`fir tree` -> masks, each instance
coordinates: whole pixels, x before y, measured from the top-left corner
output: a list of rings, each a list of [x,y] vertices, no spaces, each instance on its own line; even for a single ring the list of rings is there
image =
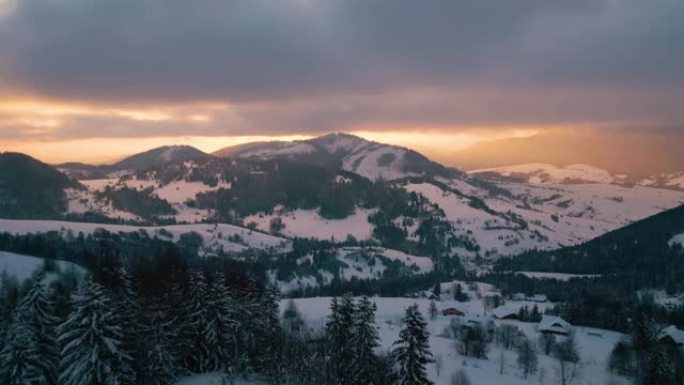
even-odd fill
[[[377,329],[375,323],[375,317],[376,305],[365,296],[358,302],[353,319],[353,333],[351,342],[354,349],[354,353],[353,357],[354,361],[350,371],[355,374],[354,384],[363,385],[370,385],[374,384],[376,370],[378,365],[376,356],[374,352],[379,345],[379,338]]]
[[[11,323],[7,330],[7,336],[3,343],[3,348],[0,352],[0,383],[10,385],[32,385],[35,373],[34,369],[37,364],[30,348],[30,336],[28,330],[22,327],[17,323]]]
[[[205,332],[209,327],[209,319],[208,288],[205,276],[202,272],[190,273],[190,279],[188,285],[188,296],[185,308],[184,323],[180,331],[179,354],[182,354],[182,363],[185,368],[192,372],[198,373],[210,370],[203,366],[207,361],[208,351],[207,353],[208,345]]]
[[[339,302],[337,298],[333,298],[331,305],[331,313],[326,324],[326,344],[327,351],[326,358],[330,382],[343,385],[353,384],[353,374],[348,370],[352,367],[354,360],[354,351],[352,343],[354,304],[350,295],[345,295]]]
[[[8,349],[6,359],[14,368],[8,371],[22,371],[22,366],[28,371],[24,374],[24,378],[32,383],[49,384],[56,384],[58,369],[59,351],[56,339],[56,320],[52,313],[53,308],[41,283],[42,276],[35,277],[34,284],[16,309],[7,344]],[[13,381],[19,381],[18,375]]]
[[[89,280],[73,295],[72,302],[73,310],[66,322],[58,327],[59,341],[62,347],[62,353],[60,380],[60,385],[89,385],[93,384],[110,385],[117,385],[125,383],[124,373],[129,372],[130,358],[122,346],[122,334],[120,325],[115,324],[117,318],[113,313],[111,300],[100,285]]]
[[[426,368],[426,364],[430,362],[432,355],[429,349],[429,334],[427,330],[427,325],[419,311],[417,305],[413,305],[406,309],[406,314],[403,320],[404,326],[399,334],[399,340],[394,343],[393,355],[395,363],[395,373],[397,380],[397,385],[427,385],[432,383],[427,377]]]
[[[209,290],[208,313],[208,323],[203,331],[203,341],[205,341],[207,350],[205,356],[201,365],[204,370],[215,371],[230,372],[234,367],[238,345],[237,336],[238,321],[237,320],[237,310],[230,296],[222,274],[218,274],[213,277]]]
[[[437,318],[438,314],[438,310],[436,304],[434,300],[431,300],[429,306],[429,315],[431,320],[435,320]]]
[[[301,315],[293,299],[288,301],[288,302],[283,313],[283,326],[286,332],[293,335],[297,335],[302,333],[304,329],[305,325]]]

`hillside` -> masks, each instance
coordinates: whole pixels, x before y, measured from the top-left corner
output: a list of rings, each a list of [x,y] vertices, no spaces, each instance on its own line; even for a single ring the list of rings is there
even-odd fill
[[[71,188],[79,188],[78,183],[72,181],[66,176],[50,166],[26,155],[15,153],[0,153],[0,217],[11,218],[55,218],[67,210],[65,190]]]
[[[518,270],[549,271],[582,274],[649,274],[676,279],[676,277],[684,278],[684,253],[679,240],[684,230],[684,205],[682,205],[608,233],[576,246],[552,251],[531,251],[511,259],[500,260],[497,266],[503,270]]]
[[[285,142],[257,142],[221,149],[213,154],[220,157],[230,157],[271,159],[282,158],[303,163],[320,165],[338,168],[360,175],[372,180],[395,180],[409,177],[454,176],[456,172],[430,160],[424,156],[410,149],[369,141],[356,136],[345,134],[332,134],[308,140]]]

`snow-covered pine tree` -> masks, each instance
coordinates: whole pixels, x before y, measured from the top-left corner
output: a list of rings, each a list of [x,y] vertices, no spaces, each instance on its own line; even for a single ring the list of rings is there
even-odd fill
[[[187,303],[186,301],[183,317],[184,321],[180,330],[178,354],[180,354],[183,367],[192,372],[198,373],[207,371],[210,369],[201,366],[208,361],[205,357],[208,357],[206,335],[205,331],[209,328],[208,288],[205,275],[201,272],[194,272],[190,274],[188,286]]]
[[[256,301],[253,301],[253,306],[248,306],[255,310],[250,311],[246,313],[254,322],[245,321],[243,316],[241,329],[253,335],[253,337],[247,336],[255,342],[249,350],[252,357],[252,365],[255,369],[270,372],[275,372],[274,361],[279,354],[282,344],[282,330],[279,317],[279,293],[276,287],[270,286],[258,287]],[[255,328],[245,328],[245,324],[250,324],[254,323]],[[258,285],[257,281],[252,281],[254,285]]]
[[[355,307],[351,295],[344,295],[341,300],[334,298],[331,303],[331,313],[326,324],[326,349],[327,347],[326,358],[329,378],[331,383],[344,385],[353,384],[353,374],[349,372],[354,362],[354,349],[352,344],[353,322],[353,315],[355,311]]]
[[[363,385],[373,385],[375,382],[375,376],[377,369],[378,362],[374,351],[379,345],[379,338],[377,329],[375,323],[375,317],[376,305],[365,296],[360,299],[353,315],[353,333],[351,342],[354,349],[353,360],[353,365],[349,371],[355,375],[354,384]]]
[[[180,372],[178,361],[174,355],[172,347],[173,333],[173,319],[169,319],[168,314],[158,309],[149,309],[149,315],[146,319],[144,330],[146,337],[143,372],[144,383],[151,385],[170,385]]]
[[[416,304],[406,308],[406,313],[402,323],[404,325],[399,334],[399,340],[394,343],[394,348],[392,353],[395,363],[394,367],[397,385],[429,385],[433,383],[427,377],[426,368],[426,364],[431,361],[432,355],[429,349],[429,334],[427,330],[427,325]]]
[[[206,343],[207,352],[201,365],[204,370],[226,372],[230,372],[234,367],[237,358],[236,355],[240,353],[237,348],[237,330],[239,326],[238,319],[239,312],[225,284],[224,276],[221,274],[217,274],[212,277],[208,292],[208,323],[203,331],[204,336],[203,339]]]
[[[123,374],[129,372],[130,363],[131,359],[122,347],[122,333],[120,325],[116,323],[117,317],[113,314],[114,310],[111,305],[111,299],[102,286],[88,278],[72,297],[73,310],[66,322],[58,327],[59,341],[62,347],[61,366],[59,384],[64,385],[119,385],[125,383],[125,378]]]
[[[282,317],[283,328],[285,332],[291,335],[295,336],[299,335],[303,332],[305,325],[302,316],[297,307],[294,300],[290,299],[287,303]]]
[[[2,376],[8,375],[12,372],[26,372],[21,375],[10,376],[11,383],[22,383],[19,381],[51,385],[56,384],[59,359],[59,351],[56,339],[55,329],[57,322],[53,314],[53,308],[48,298],[48,294],[41,283],[42,275],[34,277],[34,284],[15,309],[13,315],[0,361]]]
[[[10,322],[0,355],[0,383],[8,385],[32,385],[35,363],[35,358],[31,352],[30,343],[30,336],[28,330],[15,322]]]

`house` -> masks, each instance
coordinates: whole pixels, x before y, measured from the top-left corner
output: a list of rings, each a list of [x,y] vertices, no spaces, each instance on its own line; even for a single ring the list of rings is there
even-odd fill
[[[511,296],[511,300],[516,301],[525,301],[527,298],[525,294],[523,293],[513,293]]]
[[[544,303],[548,301],[546,295],[540,294],[536,294],[529,298],[529,300],[533,302]]]
[[[519,311],[509,307],[505,306],[501,306],[496,308],[492,311],[492,316],[497,319],[503,320],[504,319],[518,319],[518,315]]]
[[[682,347],[684,346],[684,331],[677,328],[672,324],[661,331],[658,335],[658,341],[662,343]]]
[[[442,310],[442,315],[447,316],[464,316],[465,314],[464,312],[458,309],[451,307]]]
[[[572,331],[572,325],[566,321],[559,317],[548,315],[543,315],[541,320],[537,328],[538,331],[542,333],[548,333],[564,335],[569,335]]]

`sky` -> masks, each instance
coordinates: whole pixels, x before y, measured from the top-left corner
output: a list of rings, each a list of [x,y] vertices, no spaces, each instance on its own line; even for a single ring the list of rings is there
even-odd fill
[[[617,132],[681,136],[684,118],[684,1],[678,0],[422,0],[0,0],[0,150],[26,152],[49,162],[80,161],[107,162],[137,151],[165,144],[190,144],[207,151],[254,140],[307,138],[332,132],[351,132],[370,139],[413,147],[442,160],[474,144],[561,131]]]

